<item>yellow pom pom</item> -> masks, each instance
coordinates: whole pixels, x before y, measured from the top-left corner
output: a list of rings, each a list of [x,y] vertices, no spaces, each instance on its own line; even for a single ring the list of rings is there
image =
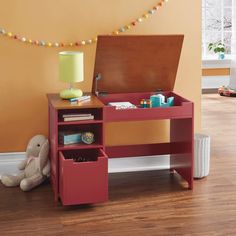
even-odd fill
[[[97,37],[96,37],[92,39],[92,42],[96,43],[97,41]]]
[[[83,40],[82,42],[81,40],[81,44],[84,45],[87,43]]]
[[[142,17],[147,19],[149,16],[147,13],[143,15],[144,16]]]
[[[51,47],[52,45],[51,41],[50,43],[49,41],[47,44],[48,47]]]
[[[13,34],[10,32],[9,33],[8,31],[7,36],[12,37]]]
[[[28,41],[31,45],[32,41],[30,38]]]

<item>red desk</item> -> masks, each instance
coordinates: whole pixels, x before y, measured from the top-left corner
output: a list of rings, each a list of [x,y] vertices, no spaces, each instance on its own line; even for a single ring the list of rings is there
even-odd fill
[[[51,169],[51,179],[55,200],[61,199],[63,205],[82,204],[103,202],[108,200],[108,158],[146,156],[170,154],[170,169],[181,175],[188,183],[189,188],[193,189],[193,127],[194,107],[192,102],[172,92],[174,85],[184,36],[173,35],[171,36],[101,36],[98,40],[96,55],[93,86],[90,101],[74,105],[65,100],[61,100],[57,94],[48,94],[49,106],[49,130]],[[166,143],[133,145],[117,146],[105,146],[104,139],[104,126],[109,122],[148,120],[162,120],[164,119],[170,120],[170,142]],[[165,97],[173,96],[175,100],[173,107],[140,108],[134,109],[120,110],[108,105],[109,102],[128,101],[135,105],[139,104],[141,99],[147,99],[161,88]],[[58,138],[59,132],[68,130],[82,131],[92,131],[95,136],[95,142],[90,145],[80,143],[73,145],[59,145]],[[94,116],[94,120],[70,122],[64,122],[61,115],[70,113],[90,113]],[[81,155],[88,158],[87,162],[80,163],[73,161],[73,156]]]

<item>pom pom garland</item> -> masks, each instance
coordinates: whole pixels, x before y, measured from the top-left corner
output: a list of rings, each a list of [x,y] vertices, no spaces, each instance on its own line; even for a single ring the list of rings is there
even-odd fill
[[[28,38],[24,36],[20,36],[11,32],[9,32],[2,28],[0,28],[0,35],[8,37],[30,45],[34,45],[44,47],[80,47],[85,45],[89,45],[97,42],[97,36],[91,39],[77,41],[75,42],[51,42],[40,40],[36,40],[28,39]],[[168,0],[160,0],[154,7],[143,14],[135,20],[128,24],[119,28],[119,29],[115,30],[107,35],[118,35],[127,31],[141,23],[157,12]]]

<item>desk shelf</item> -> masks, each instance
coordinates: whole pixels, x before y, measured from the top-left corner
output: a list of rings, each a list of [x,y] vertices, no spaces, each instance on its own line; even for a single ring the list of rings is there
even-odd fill
[[[58,122],[58,126],[64,126],[69,125],[67,126],[75,125],[90,124],[101,124],[104,122],[101,120],[85,120],[83,121],[75,121],[63,122],[65,121],[61,122]]]

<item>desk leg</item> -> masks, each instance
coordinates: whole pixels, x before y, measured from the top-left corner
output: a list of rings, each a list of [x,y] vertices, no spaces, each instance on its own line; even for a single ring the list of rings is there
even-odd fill
[[[57,120],[58,118],[57,117],[58,115],[56,110],[50,105],[49,106],[49,136],[50,152],[49,157],[50,155],[51,172],[50,177],[52,188],[54,193],[54,197],[55,201],[58,201],[59,195],[59,181],[58,168],[59,170],[58,161],[58,153],[57,149],[58,141]]]
[[[170,131],[171,150],[170,161],[170,167],[172,171],[174,170],[179,174],[188,182],[189,188],[189,189],[193,189],[193,136],[193,132],[194,128],[193,119],[191,118],[187,118],[185,119],[179,119],[171,120]]]

